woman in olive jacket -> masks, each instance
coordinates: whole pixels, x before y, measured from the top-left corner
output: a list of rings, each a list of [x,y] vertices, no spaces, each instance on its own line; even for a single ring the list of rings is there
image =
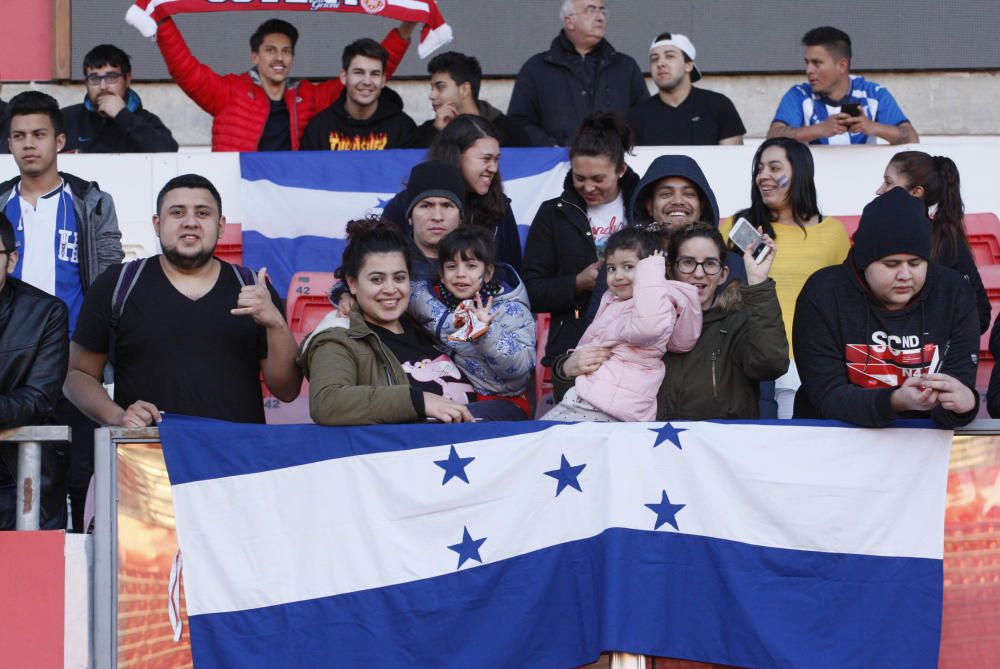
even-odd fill
[[[772,248],[761,264],[757,265],[749,252],[744,256],[748,284],[733,281],[722,292],[717,289],[727,278],[725,243],[717,229],[706,224],[696,224],[671,236],[668,253],[670,278],[693,285],[698,289],[703,311],[703,329],[694,349],[687,353],[667,353],[664,358],[666,373],[657,396],[657,420],[755,419],[759,417],[759,383],[784,374],[788,366],[788,344],[774,282],[768,275],[776,250],[771,239],[765,235],[765,243]],[[557,388],[571,384],[576,375],[596,370],[608,358],[604,349],[581,349],[558,358],[553,368],[553,381]]]

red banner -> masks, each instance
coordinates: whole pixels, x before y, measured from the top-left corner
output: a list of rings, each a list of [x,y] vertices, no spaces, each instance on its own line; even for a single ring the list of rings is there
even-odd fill
[[[328,11],[362,13],[403,21],[409,21],[424,24],[419,45],[419,54],[422,59],[452,39],[452,31],[441,14],[434,0],[137,0],[127,13],[126,21],[135,27],[146,37],[153,37],[160,22],[176,14],[229,11],[287,10],[292,11]]]

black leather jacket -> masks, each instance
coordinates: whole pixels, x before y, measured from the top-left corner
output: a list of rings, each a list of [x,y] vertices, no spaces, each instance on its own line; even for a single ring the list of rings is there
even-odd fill
[[[8,275],[0,292],[0,429],[45,423],[60,396],[68,365],[68,309],[62,301]]]

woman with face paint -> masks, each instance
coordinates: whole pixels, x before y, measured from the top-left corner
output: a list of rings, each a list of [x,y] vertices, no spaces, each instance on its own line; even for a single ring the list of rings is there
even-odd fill
[[[850,249],[850,241],[843,225],[838,219],[822,216],[818,208],[814,176],[814,162],[808,145],[786,138],[771,138],[762,143],[755,154],[752,165],[751,206],[738,212],[720,226],[720,231],[726,239],[732,226],[740,218],[746,218],[755,228],[771,237],[779,251],[769,274],[775,281],[788,341],[792,339],[792,316],[798,296],[807,279],[816,271],[825,267],[842,263]],[[794,351],[790,348],[791,363],[787,374],[776,380],[775,397],[778,403],[778,418],[791,418],[795,392],[800,384],[794,361]]]

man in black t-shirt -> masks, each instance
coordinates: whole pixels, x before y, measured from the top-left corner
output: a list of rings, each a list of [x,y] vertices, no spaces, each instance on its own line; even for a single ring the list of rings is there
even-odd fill
[[[732,102],[724,95],[691,85],[702,77],[695,63],[696,50],[686,35],[662,33],[654,41],[650,49],[650,70],[658,92],[630,110],[628,120],[637,135],[636,145],[705,145],[724,144],[741,145],[746,130]]]
[[[264,423],[260,372],[271,391],[280,401],[292,401],[299,392],[302,376],[294,361],[297,346],[283,317],[279,297],[268,284],[264,268],[249,282],[242,272],[212,256],[225,225],[219,193],[205,177],[190,174],[174,178],[159,192],[153,224],[164,253],[148,259],[131,281],[126,273],[121,289],[115,290],[125,266],[113,266],[103,273],[87,292],[70,348],[69,370],[63,391],[72,402],[99,424],[142,428],[160,420],[162,411],[241,422]],[[114,399],[109,398],[101,384],[102,372],[110,355],[115,369]],[[119,315],[117,327],[111,327],[116,293]]]

